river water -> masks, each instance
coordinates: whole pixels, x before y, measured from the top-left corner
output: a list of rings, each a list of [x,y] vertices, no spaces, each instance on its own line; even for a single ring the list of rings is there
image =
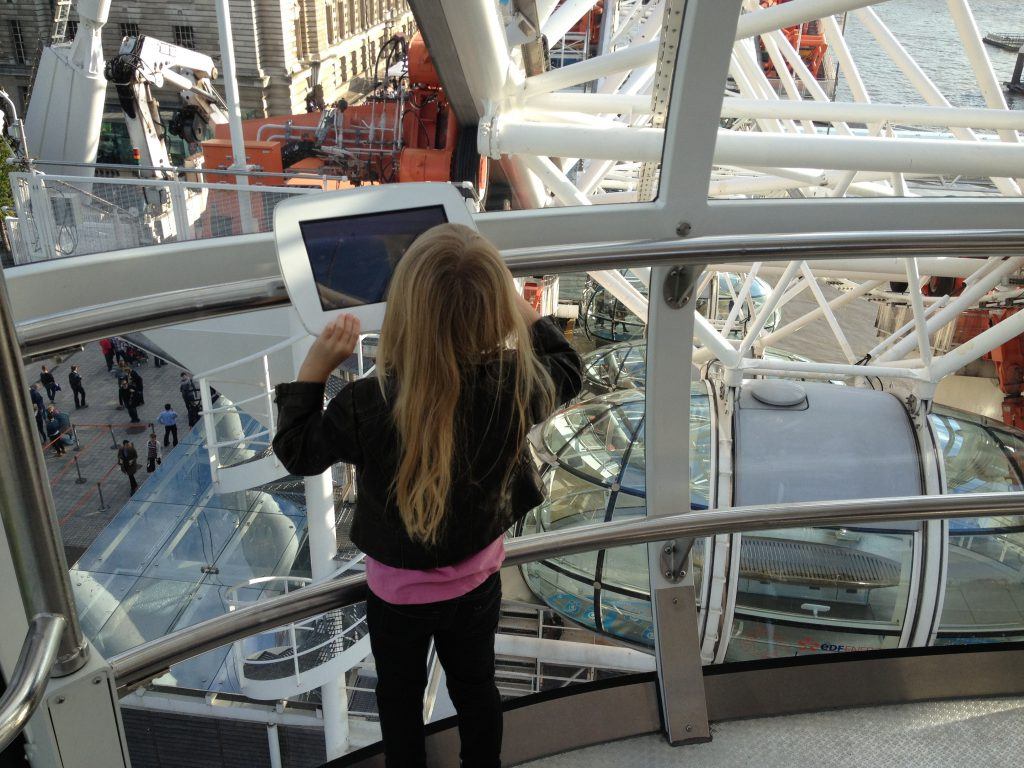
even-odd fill
[[[946,0],[891,0],[874,6],[879,16],[951,103],[963,107],[984,107],[985,103],[949,12]],[[849,13],[845,34],[872,99],[878,102],[902,104],[923,104],[924,100],[876,43],[873,37],[857,19],[855,13]],[[1024,0],[970,0],[980,33],[1024,34]],[[993,46],[985,45],[997,78],[1002,84],[1010,79],[1017,55]],[[1010,107],[1024,110],[1024,97],[1007,95]],[[841,79],[837,100],[852,100],[849,90]]]

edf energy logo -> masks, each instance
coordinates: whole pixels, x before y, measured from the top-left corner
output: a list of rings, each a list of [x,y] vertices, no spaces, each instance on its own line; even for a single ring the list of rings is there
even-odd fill
[[[835,653],[848,652],[871,651],[876,649],[869,646],[850,645],[817,640],[813,638],[807,637],[798,641],[797,646],[799,653]]]

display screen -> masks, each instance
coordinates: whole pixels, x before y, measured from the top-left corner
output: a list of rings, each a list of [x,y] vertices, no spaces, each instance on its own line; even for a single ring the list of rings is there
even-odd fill
[[[448,222],[442,205],[381,213],[303,221],[299,225],[323,311],[327,311],[383,302],[395,267],[409,246],[420,234],[438,224]]]

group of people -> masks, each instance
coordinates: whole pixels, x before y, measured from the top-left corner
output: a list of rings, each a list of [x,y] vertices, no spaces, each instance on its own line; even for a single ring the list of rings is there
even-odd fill
[[[63,456],[66,452],[66,447],[74,443],[74,434],[70,418],[67,414],[63,413],[52,401],[47,405],[40,390],[40,383],[34,383],[30,388],[30,396],[33,406],[37,430],[44,445],[52,445],[56,456]]]
[[[71,420],[68,414],[62,413],[55,403],[57,393],[62,389],[53,374],[46,365],[42,365],[38,382],[31,385],[29,392],[38,433],[43,444],[52,446],[57,456],[63,456],[66,452],[66,448],[74,442]],[[79,365],[72,365],[69,372],[68,381],[74,395],[75,409],[87,408],[86,397]],[[45,400],[40,388],[45,391],[49,404]]]

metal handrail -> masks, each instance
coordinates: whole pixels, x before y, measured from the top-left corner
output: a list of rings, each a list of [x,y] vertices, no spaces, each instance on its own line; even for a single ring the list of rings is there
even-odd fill
[[[887,258],[952,254],[960,256],[1024,256],[1024,229],[966,231],[844,232],[788,234],[757,234],[699,237],[668,241],[640,241],[527,248],[503,251],[503,257],[514,274],[527,275],[542,272],[584,271],[683,263],[708,264],[763,261],[814,260],[841,258]],[[35,354],[112,335],[287,304],[289,300],[279,273],[224,286],[214,285],[147,295],[128,300],[64,311],[19,322],[17,327],[24,355]],[[240,240],[250,243],[263,239],[272,249],[273,233],[211,239],[204,247],[216,248],[220,244],[237,245]],[[195,244],[182,243],[160,246],[169,258],[176,248],[188,249]]]
[[[44,692],[59,651],[61,636],[66,623],[64,617],[53,614],[39,614],[32,619],[10,682],[0,702],[0,753],[4,750],[21,732],[42,700]]]
[[[808,526],[928,520],[1002,514],[1024,514],[1024,493],[995,493],[971,495],[891,498],[749,506],[707,511],[690,511],[670,516],[598,524],[526,537],[507,542],[505,565],[514,566],[550,557],[679,538]],[[255,633],[301,620],[363,600],[366,594],[365,574],[358,574],[304,588],[188,627],[138,646],[109,659],[121,695],[168,671],[170,666]]]

